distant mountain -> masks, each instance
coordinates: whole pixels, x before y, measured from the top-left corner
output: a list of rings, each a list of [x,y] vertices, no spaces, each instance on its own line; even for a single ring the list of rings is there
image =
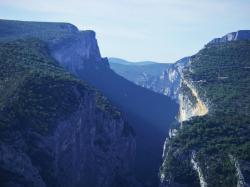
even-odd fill
[[[129,80],[140,86],[144,87],[153,91],[159,93],[163,94],[175,99],[178,97],[178,91],[180,82],[180,78],[179,71],[189,62],[189,56],[180,60],[175,63],[170,64],[166,63],[160,63],[142,64],[138,65],[137,63],[132,63],[124,60],[116,61],[111,59],[110,63],[110,67],[117,73],[128,80]]]
[[[250,30],[240,30],[236,32],[233,32],[229,33],[224,36],[220,38],[216,38],[209,42],[208,45],[211,44],[216,44],[228,42],[233,41],[239,41],[246,40],[250,40]]]
[[[133,62],[118,58],[108,58],[110,64],[114,64],[129,65],[146,65],[153,64],[157,64],[157,62],[149,61],[143,61]]]

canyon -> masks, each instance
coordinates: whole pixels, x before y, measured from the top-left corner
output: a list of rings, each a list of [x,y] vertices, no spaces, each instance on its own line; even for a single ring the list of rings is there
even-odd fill
[[[120,187],[194,187],[199,186],[203,187],[232,186],[242,187],[250,185],[250,142],[249,138],[250,128],[249,66],[250,58],[250,31],[245,30],[234,32],[208,42],[196,55],[183,58],[172,64],[159,64],[147,61],[136,64],[120,59],[102,57],[94,31],[88,30],[82,31],[72,24],[66,23],[31,22],[0,20],[0,186],[67,186]]]

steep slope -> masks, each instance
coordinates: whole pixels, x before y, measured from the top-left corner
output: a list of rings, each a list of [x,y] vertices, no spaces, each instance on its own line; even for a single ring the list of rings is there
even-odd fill
[[[52,48],[52,54],[60,63],[60,64],[83,80],[87,81],[90,84],[100,90],[103,94],[109,98],[111,102],[125,113],[128,120],[135,130],[137,147],[136,154],[135,168],[137,179],[145,186],[158,186],[158,172],[161,162],[162,147],[169,128],[169,124],[174,120],[178,110],[177,104],[169,98],[163,95],[158,94],[134,84],[113,72],[109,67],[107,58],[97,58],[97,54],[93,59],[93,55],[83,56],[82,53],[74,52],[80,49],[83,50],[85,46],[84,38],[74,41],[64,41],[58,46]],[[91,36],[93,42],[96,43],[94,32]]]
[[[213,44],[226,43],[232,41],[239,41],[250,40],[250,30],[240,30],[236,32],[229,33],[226,35],[220,38],[216,38],[209,42],[208,45]]]
[[[158,93],[166,95],[178,101],[179,90],[180,86],[180,81],[181,77],[180,73],[183,68],[189,61],[189,57],[185,57],[172,64],[156,63],[147,64],[149,63],[133,63],[126,61],[117,60],[112,58],[110,60],[109,58],[111,70],[112,68],[116,73],[140,86],[151,90]]]
[[[246,40],[238,40],[234,41],[210,43],[198,53],[192,57],[189,65],[183,71],[183,75],[181,93],[188,100],[183,100],[184,104],[191,107],[183,107],[180,104],[180,112],[187,113],[191,111],[197,111],[182,119],[182,128],[175,132],[172,137],[166,141],[166,147],[164,155],[164,161],[160,173],[162,182],[162,186],[188,186],[192,187],[197,186],[219,187],[224,186],[250,186],[250,140],[249,136],[250,132],[250,99],[249,95],[250,89],[250,75],[249,71],[250,63],[250,42]],[[198,106],[199,104],[200,109],[196,110]]]
[[[110,63],[110,66],[115,72],[128,80],[133,82],[138,85],[152,90],[160,93],[165,91],[161,90],[165,81],[163,80],[164,72],[167,68],[170,65],[166,64],[162,64],[158,63],[153,64],[139,65],[130,63],[129,65],[125,65],[116,63],[112,62],[114,63]]]
[[[136,135],[136,146],[135,173],[138,180],[145,186],[157,186],[158,182],[158,172],[161,162],[162,148],[170,123],[174,120],[178,110],[177,104],[167,97],[137,86],[116,74],[110,69],[107,58],[101,58],[94,31],[77,31],[73,25],[61,23],[50,23],[18,22],[6,21],[11,23],[9,27],[5,20],[0,22],[0,28],[2,23],[6,29],[3,32],[5,37],[0,40],[11,40],[26,37],[36,37],[44,41],[48,44],[50,54],[55,58],[60,65],[81,79],[85,81],[102,92],[109,100],[125,114],[128,121],[133,127]],[[21,27],[20,33],[13,32]],[[15,24],[17,24],[17,28],[15,30]]]
[[[0,164],[0,186],[63,186],[67,187],[72,186],[128,186],[133,184],[132,168],[135,155],[135,139],[131,129],[121,116],[120,112],[108,103],[106,98],[69,73],[59,66],[57,62],[50,56],[46,44],[36,39],[22,40],[4,43],[0,43]]]
[[[179,101],[178,99],[180,91],[181,83],[182,70],[187,66],[190,60],[190,57],[185,57],[177,61],[164,71],[164,75],[163,79],[165,83],[163,89],[165,90],[164,94],[174,99],[179,103]]]

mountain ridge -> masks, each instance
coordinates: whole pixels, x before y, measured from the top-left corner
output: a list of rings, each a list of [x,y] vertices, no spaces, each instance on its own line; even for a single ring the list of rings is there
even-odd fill
[[[50,55],[47,45],[42,41],[35,39],[16,40],[11,42],[0,42],[0,91],[1,95],[0,100],[0,163],[1,161],[0,172],[1,176],[0,183],[1,186],[37,186],[41,187],[48,186],[117,186],[121,181],[125,182],[133,183],[133,177],[130,173],[132,172],[135,147],[135,139],[133,133],[119,111],[112,106],[102,95],[82,81],[63,69]],[[125,158],[130,158],[125,162],[120,162]],[[109,164],[105,161],[109,159]]]
[[[130,81],[131,81],[140,86],[161,94],[165,95],[170,97],[178,102],[178,97],[180,81],[180,73],[189,61],[190,57],[185,57],[172,64],[165,63],[145,64],[131,64],[133,63],[121,64],[113,62],[110,63],[110,68],[114,70],[118,74]]]
[[[177,104],[165,96],[153,92],[144,88],[139,87],[116,74],[109,68],[108,59],[101,57],[95,34],[91,31],[80,31],[76,32],[68,31],[57,26],[55,28],[60,30],[51,32],[49,26],[45,25],[45,29],[41,29],[42,26],[38,23],[34,23],[37,25],[31,33],[29,28],[32,27],[29,22],[27,28],[24,24],[22,27],[26,27],[23,32],[17,33],[12,33],[13,27],[7,38],[3,37],[2,40],[6,41],[15,40],[21,38],[32,37],[36,37],[48,44],[50,54],[57,62],[63,68],[78,78],[84,81],[101,92],[110,102],[122,112],[134,131],[136,136],[136,150],[134,150],[135,162],[135,175],[138,181],[144,186],[154,186],[158,185],[158,169],[161,163],[161,158],[162,148],[168,129],[170,123],[174,120],[178,108]],[[4,33],[8,32],[8,27],[5,27]],[[99,142],[105,147],[106,143]],[[128,159],[126,163],[131,163]],[[36,30],[38,26],[40,30]],[[125,176],[125,181],[127,180]]]
[[[164,64],[166,63],[161,63],[154,61],[130,61],[120,58],[113,57],[109,57],[108,59],[111,64],[115,64],[130,65],[143,65],[158,64]]]
[[[163,187],[179,186],[182,185],[189,187],[198,186],[249,186],[250,182],[249,175],[250,171],[249,146],[250,140],[248,134],[250,133],[249,128],[249,97],[247,94],[249,91],[249,72],[247,68],[249,66],[250,58],[249,39],[217,43],[214,45],[207,45],[196,54],[192,56],[188,65],[182,70],[182,80],[180,94],[184,97],[181,97],[184,104],[180,104],[180,113],[191,113],[189,117],[183,118],[180,124],[174,124],[170,133],[170,138],[166,138],[166,143],[163,163],[160,173]],[[198,101],[202,101],[208,109],[208,113],[203,113],[200,115],[191,112],[196,108]],[[191,84],[191,88],[186,85],[186,83]],[[195,90],[196,94],[191,90]]]
[[[230,42],[231,41],[235,41],[250,40],[250,30],[240,30],[238,31],[229,33],[225,35],[220,38],[216,38],[210,41],[207,45],[217,44],[222,43]]]

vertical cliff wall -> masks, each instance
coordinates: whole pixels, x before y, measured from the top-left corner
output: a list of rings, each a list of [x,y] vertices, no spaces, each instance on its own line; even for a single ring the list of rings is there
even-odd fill
[[[162,186],[172,187],[179,186],[206,186],[210,187],[219,186],[249,186],[250,182],[249,177],[249,165],[250,161],[249,156],[249,139],[248,135],[250,131],[249,110],[250,102],[248,94],[249,90],[249,72],[247,68],[250,61],[249,51],[250,47],[248,32],[241,31],[239,40],[235,35],[233,39],[228,39],[229,36],[224,37],[219,41],[211,42],[195,55],[191,57],[191,63],[182,72],[183,77],[181,86],[180,103],[180,116],[181,128],[174,127],[179,130],[171,130],[171,138],[167,140],[165,144],[164,161],[160,171]]]
[[[70,72],[78,81],[82,80],[102,92],[102,94],[108,98],[110,102],[121,110],[129,124],[123,127],[132,126],[135,132],[136,145],[135,156],[135,176],[143,186],[157,186],[159,181],[157,173],[161,163],[162,146],[168,131],[169,125],[174,119],[178,111],[178,107],[176,103],[169,98],[165,96],[140,87],[130,82],[113,72],[109,67],[108,60],[101,57],[95,35],[94,31],[79,31],[74,25],[63,23],[48,23],[30,22],[10,21],[0,20],[0,37],[0,41],[4,42],[21,39],[36,38],[43,41],[48,47],[46,50],[49,56],[54,58],[57,68],[62,68],[66,72]],[[117,163],[114,171],[109,162],[100,161],[104,168],[97,167],[93,161],[95,157],[90,162],[96,167],[96,171],[92,173],[102,177],[104,172],[108,172],[107,179],[101,179],[86,177],[90,180],[103,181],[108,184],[115,178],[108,175],[119,173],[123,170],[128,171],[124,168],[134,159],[119,159],[119,163],[122,163],[122,166]],[[98,140],[95,144],[101,144],[105,153],[102,155],[105,159],[109,158],[113,159],[111,151],[106,153],[106,144],[112,146],[108,142],[113,140],[106,133],[108,141]],[[134,173],[130,171],[125,180],[123,180],[124,174],[116,178],[120,186],[124,185],[128,187],[128,184],[132,185],[135,183],[125,183],[130,177]],[[76,157],[76,152],[82,143],[77,143],[78,148],[72,149],[66,145],[60,145],[58,142],[58,149],[65,149]],[[70,175],[66,179],[79,181],[83,176],[76,172],[78,178],[73,178],[73,173],[71,176],[70,171],[65,172]],[[39,118],[46,119],[47,112],[35,112]],[[50,67],[44,66],[44,72],[50,72],[52,76],[55,74]],[[134,138],[130,133],[126,145],[122,144],[124,146],[130,145]],[[92,150],[89,145],[89,149],[98,159],[100,151]],[[82,170],[80,166],[70,162],[69,165],[78,169]],[[59,102],[59,99],[64,97],[56,95],[54,100]],[[79,133],[77,131],[76,142],[81,139]],[[61,94],[72,93],[64,90],[60,90]],[[40,111],[43,108],[47,108],[48,103],[36,111]],[[107,123],[101,121],[96,121],[98,125]],[[41,127],[48,123],[39,124],[35,126]],[[111,171],[106,171],[106,166],[111,167]],[[61,166],[64,171],[69,166]],[[111,135],[116,128],[111,128]],[[67,104],[65,108],[71,106],[71,104]],[[92,116],[97,119],[101,116]],[[53,115],[55,110],[49,112]],[[63,152],[62,155],[66,154],[66,158],[68,158],[67,154]],[[55,93],[60,92],[56,88]],[[90,138],[85,141],[91,142]],[[36,105],[31,102],[31,106]],[[89,133],[94,133],[90,129]],[[109,150],[117,149],[113,147]],[[85,130],[82,134],[86,135]],[[88,124],[87,120],[84,125]],[[126,132],[131,128],[127,128]],[[47,176],[51,176],[50,172]],[[62,160],[67,160],[63,157]],[[111,119],[110,123],[113,123]]]
[[[133,131],[117,109],[111,105],[105,97],[65,70],[50,55],[47,44],[38,39],[24,39],[0,43],[0,118],[0,186],[66,186],[131,186],[135,185],[133,171],[136,145]],[[86,52],[86,56],[91,54],[91,50]]]
[[[57,60],[60,65],[81,79],[85,81],[102,92],[106,97],[126,115],[126,118],[133,128],[136,135],[136,144],[135,173],[138,180],[144,186],[157,186],[159,181],[158,178],[158,172],[161,162],[162,147],[167,134],[170,123],[174,120],[177,113],[178,107],[174,101],[163,95],[155,93],[149,90],[136,85],[113,72],[109,67],[107,58],[101,58],[94,31],[81,31],[72,37],[63,38],[54,42],[47,42],[49,43],[51,55]],[[93,48],[95,49],[88,51]]]
[[[181,78],[181,71],[189,61],[190,57],[185,57],[174,63],[154,63],[152,62],[148,64],[140,63],[135,63],[124,61],[127,62],[122,64],[119,60],[111,58],[111,67],[116,73],[133,82],[138,85],[151,90],[158,93],[163,94],[170,97],[178,102],[178,98],[180,86]]]

